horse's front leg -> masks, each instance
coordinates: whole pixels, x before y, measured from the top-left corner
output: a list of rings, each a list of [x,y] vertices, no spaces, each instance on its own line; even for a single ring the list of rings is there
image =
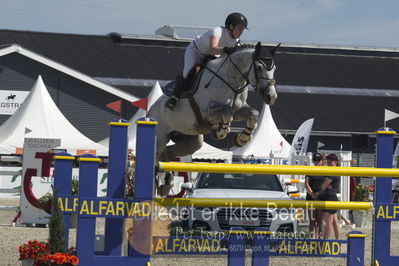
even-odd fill
[[[210,106],[208,112],[207,118],[209,122],[213,125],[215,125],[213,133],[216,138],[219,139],[224,139],[230,131],[230,126],[233,119],[233,109],[228,105],[224,105],[219,103],[213,102]]]
[[[251,141],[253,131],[256,127],[256,123],[259,116],[259,112],[256,110],[248,106],[245,106],[235,112],[233,117],[234,121],[238,121],[247,120],[247,122],[246,126],[242,131],[235,135],[234,139],[233,140],[234,146],[240,147],[245,145],[246,144]]]

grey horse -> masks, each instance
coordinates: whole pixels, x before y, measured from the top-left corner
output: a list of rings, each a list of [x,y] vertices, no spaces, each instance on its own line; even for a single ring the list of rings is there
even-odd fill
[[[278,46],[270,51],[259,42],[256,46],[240,46],[237,51],[231,55],[225,55],[210,61],[194,83],[197,88],[195,94],[191,97],[180,99],[173,111],[164,105],[168,98],[166,95],[161,96],[156,103],[154,103],[149,111],[148,115],[158,121],[156,132],[157,137],[156,150],[156,164],[160,161],[169,161],[176,157],[190,155],[202,147],[203,141],[203,134],[211,134],[218,139],[224,139],[230,131],[230,125],[232,121],[241,121],[246,120],[246,127],[234,137],[234,146],[242,146],[249,142],[260,112],[249,106],[246,102],[248,94],[248,85],[252,85],[266,104],[273,105],[277,98],[274,76],[275,67],[273,57]],[[166,146],[171,139],[176,144]],[[164,192],[159,194],[167,194],[169,190],[164,188]]]

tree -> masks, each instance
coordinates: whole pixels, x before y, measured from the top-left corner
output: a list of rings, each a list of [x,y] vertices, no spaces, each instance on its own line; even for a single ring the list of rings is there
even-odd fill
[[[52,215],[50,220],[49,229],[49,242],[51,246],[51,253],[54,254],[59,252],[62,253],[66,251],[65,249],[64,226],[64,221],[62,213],[60,207],[58,203],[58,191],[54,189],[53,198],[52,211]]]

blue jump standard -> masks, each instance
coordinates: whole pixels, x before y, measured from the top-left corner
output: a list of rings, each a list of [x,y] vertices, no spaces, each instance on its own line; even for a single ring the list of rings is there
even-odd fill
[[[64,211],[65,236],[68,240],[69,224],[69,215],[74,212],[78,212],[77,245],[77,254],[81,265],[94,265],[99,266],[115,264],[122,265],[149,265],[151,254],[227,254],[229,266],[245,265],[246,246],[248,233],[241,228],[232,228],[228,240],[228,247],[227,252],[221,249],[220,240],[199,241],[194,237],[188,239],[175,241],[176,237],[151,237],[151,215],[146,210],[151,209],[154,192],[155,130],[157,122],[150,118],[143,118],[137,121],[136,170],[136,183],[134,200],[125,200],[124,195],[128,136],[127,129],[129,122],[122,120],[114,120],[110,122],[110,136],[109,165],[107,194],[106,198],[97,198],[97,177],[100,160],[96,156],[90,155],[85,155],[80,158],[79,180],[79,194],[78,198],[71,196],[73,157],[67,153],[57,154],[55,162],[55,178],[54,185],[59,194],[59,203]],[[347,265],[364,265],[364,251],[365,235],[358,231],[353,231],[348,234],[348,240],[285,239],[281,240],[271,239],[272,233],[263,228],[257,228],[253,236],[252,257],[252,265],[269,265],[269,256],[314,256],[347,257]],[[376,212],[374,224],[373,247],[373,261],[383,265],[399,265],[399,257],[390,255],[390,221],[399,219],[399,205],[391,203],[391,178],[382,178],[376,177],[375,200]],[[390,129],[382,128],[377,131],[377,167],[386,168],[392,168],[393,136],[395,132]],[[140,212],[142,217],[134,221],[135,227],[141,230],[134,230],[128,246],[127,256],[121,256],[122,252],[123,218],[140,216]],[[105,244],[104,251],[100,253],[95,253],[95,243],[96,217],[106,217]],[[340,247],[343,243],[348,245],[347,253],[342,253]],[[194,243],[203,243],[203,246],[195,246]],[[275,250],[270,249],[272,242]]]

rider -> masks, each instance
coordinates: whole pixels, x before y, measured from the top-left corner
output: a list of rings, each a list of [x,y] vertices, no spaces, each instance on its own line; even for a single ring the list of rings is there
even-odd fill
[[[166,104],[167,107],[173,110],[177,103],[179,96],[186,86],[186,79],[192,68],[201,63],[204,58],[209,55],[221,55],[222,53],[231,54],[235,51],[235,47],[239,44],[239,39],[245,29],[247,29],[247,19],[242,13],[230,13],[225,20],[225,26],[218,26],[195,38],[188,46],[185,52],[183,73],[177,77],[174,89],[173,96],[169,98]]]

